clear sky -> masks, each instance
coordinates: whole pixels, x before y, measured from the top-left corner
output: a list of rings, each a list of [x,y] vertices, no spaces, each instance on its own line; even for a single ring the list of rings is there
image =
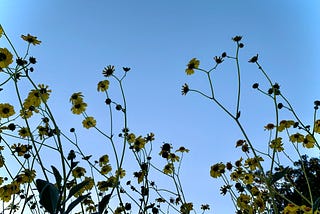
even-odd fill
[[[252,89],[251,85],[257,81],[266,87],[266,83],[254,65],[247,63],[248,59],[259,52],[259,60],[271,77],[281,85],[282,89],[302,117],[311,120],[314,100],[319,98],[320,5],[319,1],[279,0],[262,1],[250,0],[246,1],[230,0],[221,1],[211,0],[192,1],[188,0],[164,0],[160,1],[132,0],[115,1],[99,0],[88,1],[80,0],[62,0],[48,1],[32,0],[24,1],[0,0],[0,22],[19,49],[23,51],[25,46],[19,35],[29,33],[37,36],[43,42],[40,46],[32,48],[31,52],[38,60],[34,77],[37,82],[48,84],[53,91],[51,101],[61,125],[67,129],[81,123],[82,118],[71,115],[68,99],[73,92],[82,91],[89,106],[87,111],[98,118],[102,117],[103,99],[96,91],[96,83],[103,79],[102,69],[110,63],[120,70],[123,66],[132,67],[125,82],[128,102],[129,127],[143,135],[151,131],[156,135],[155,148],[161,147],[162,142],[169,142],[176,148],[183,145],[191,150],[184,160],[182,171],[187,197],[196,204],[206,203],[210,204],[212,213],[233,213],[234,209],[228,197],[223,198],[219,194],[219,182],[210,178],[209,171],[211,164],[222,161],[237,160],[240,154],[235,147],[235,141],[241,137],[240,132],[228,117],[211,102],[194,94],[181,97],[181,86],[187,82],[190,87],[208,90],[206,79],[199,74],[186,77],[184,70],[189,60],[194,57],[199,58],[205,69],[214,65],[213,57],[225,51],[232,56],[236,48],[231,38],[236,35],[242,35],[245,46],[240,53],[243,87],[241,118],[250,135],[259,146],[266,146],[268,134],[263,131],[263,126],[273,120],[270,101]],[[218,99],[230,106],[234,105],[235,95],[235,64],[223,62],[214,79]],[[84,147],[90,140],[90,152],[100,151],[94,145],[95,140],[87,130],[81,130],[85,133],[81,140]],[[0,97],[1,102],[11,98],[2,95]]]

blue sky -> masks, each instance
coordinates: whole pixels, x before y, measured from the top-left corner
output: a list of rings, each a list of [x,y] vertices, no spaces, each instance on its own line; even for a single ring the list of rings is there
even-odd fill
[[[266,87],[266,82],[255,66],[246,62],[254,55],[259,53],[259,60],[272,79],[278,82],[287,96],[301,116],[311,120],[314,100],[319,98],[319,57],[320,43],[319,39],[320,3],[314,0],[308,1],[289,0],[279,1],[238,1],[234,0],[172,1],[106,1],[98,0],[94,1],[72,0],[41,1],[37,0],[21,1],[0,0],[0,22],[19,49],[23,51],[25,47],[19,35],[29,33],[37,36],[42,42],[41,46],[32,48],[31,53],[39,59],[34,77],[37,82],[48,84],[53,91],[51,101],[61,125],[67,129],[81,123],[81,118],[69,114],[70,105],[67,100],[73,92],[82,91],[89,105],[88,113],[103,118],[103,97],[96,93],[96,83],[103,79],[102,69],[109,64],[115,65],[119,72],[123,66],[132,67],[125,82],[129,111],[129,128],[145,134],[151,131],[155,133],[158,147],[164,142],[170,142],[175,147],[183,145],[191,150],[184,160],[182,175],[185,180],[186,194],[190,201],[210,204],[214,213],[234,213],[230,202],[219,195],[219,182],[208,177],[210,165],[222,161],[236,160],[241,154],[235,149],[234,142],[241,137],[239,130],[214,104],[194,94],[181,97],[181,86],[186,82],[193,88],[208,89],[207,81],[200,73],[190,76],[185,75],[184,70],[189,60],[194,57],[199,58],[204,69],[214,65],[213,57],[225,51],[232,56],[236,46],[230,39],[236,35],[242,35],[245,46],[241,51],[240,57],[243,76],[242,119],[248,132],[259,146],[266,146],[267,134],[262,127],[272,119],[272,103],[251,88],[252,83],[257,82]],[[235,97],[235,64],[227,62],[221,65],[214,78],[217,97],[228,106],[233,106]],[[84,130],[83,142],[91,140],[89,131]],[[0,97],[1,102],[10,98]],[[98,148],[90,146],[93,152]]]

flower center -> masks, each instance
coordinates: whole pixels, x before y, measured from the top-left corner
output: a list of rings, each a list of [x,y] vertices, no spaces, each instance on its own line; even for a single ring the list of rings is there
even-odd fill
[[[3,108],[2,112],[5,114],[9,113],[9,109],[7,108]]]
[[[4,53],[0,53],[0,61],[4,61],[8,58],[7,57]]]

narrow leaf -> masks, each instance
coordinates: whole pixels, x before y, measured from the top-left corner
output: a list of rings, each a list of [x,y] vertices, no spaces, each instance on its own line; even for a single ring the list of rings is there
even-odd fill
[[[313,205],[313,209],[314,211],[318,210],[318,209],[320,206],[320,197],[318,197],[314,203]]]
[[[99,203],[99,214],[102,214],[109,202],[111,197],[111,194],[107,194],[109,195],[105,195]]]
[[[74,207],[75,207],[90,195],[90,193],[87,193],[89,194],[79,196],[76,200],[70,203],[65,213],[63,214],[67,214],[71,212]]]
[[[57,169],[53,166],[51,166],[51,167],[53,171],[53,173],[55,177],[56,183],[58,187],[59,190],[61,190],[61,187],[62,177]]]
[[[80,183],[74,186],[70,189],[69,194],[66,200],[70,199],[72,196],[73,196],[81,189],[89,183],[89,180],[85,180]]]

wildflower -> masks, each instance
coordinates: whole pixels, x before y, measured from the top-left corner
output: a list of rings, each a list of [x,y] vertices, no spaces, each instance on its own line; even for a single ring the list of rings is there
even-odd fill
[[[202,204],[201,207],[202,210],[210,210],[210,206],[207,204]]]
[[[42,42],[38,40],[37,37],[33,36],[29,34],[26,35],[28,36],[22,35],[21,34],[21,38],[26,41],[30,44],[37,45],[41,43]]]
[[[238,181],[243,175],[242,176],[243,172],[243,169],[241,168],[239,168],[237,169],[230,174],[230,176],[231,180],[236,181]]]
[[[166,164],[163,170],[164,173],[168,175],[168,174],[172,174],[173,173],[174,167],[172,163],[167,163],[169,164]]]
[[[284,130],[285,129],[289,128],[295,124],[296,123],[292,120],[284,120],[280,121],[280,123],[278,127],[278,131],[280,132]]]
[[[258,156],[253,158],[248,158],[245,162],[244,166],[248,168],[250,168],[250,170],[255,170],[255,169],[260,167],[260,161],[263,161],[263,158]]]
[[[112,171],[112,168],[110,164],[105,164],[105,165],[101,167],[100,172],[100,173],[104,175],[107,174]]]
[[[39,87],[38,92],[39,90],[42,101],[41,99],[41,101],[45,102],[49,99],[50,93],[53,91],[49,90],[48,91],[48,86],[46,86],[43,84],[39,84],[38,87]]]
[[[194,58],[190,60],[187,66],[187,69],[185,71],[187,75],[192,75],[194,73],[194,69],[198,69],[200,62],[200,61],[195,58]]]
[[[85,168],[81,167],[77,166],[79,167],[74,168],[72,171],[72,173],[73,177],[78,178],[83,177],[86,172]]]
[[[119,170],[116,170],[115,174],[117,175],[115,176],[120,176],[118,177],[123,178],[126,174],[125,170],[121,168],[117,169]]]
[[[223,61],[222,57],[215,56],[214,59],[217,64],[219,64],[223,62],[224,60]]]
[[[13,115],[15,114],[14,107],[8,103],[0,103],[0,118],[8,118]]]
[[[34,170],[26,169],[24,170],[23,171],[23,176],[24,176],[23,178],[25,183],[31,183],[34,179],[36,176],[36,171]]]
[[[0,48],[0,68],[5,68],[9,66],[13,61],[13,56],[9,51],[7,48]]]
[[[313,148],[315,143],[315,141],[314,137],[309,134],[307,135],[306,135],[303,141],[303,146],[307,148]]]
[[[0,39],[3,33],[3,29],[1,25],[0,26]]]
[[[134,149],[136,149],[138,151],[143,148],[144,148],[146,141],[142,136],[140,136],[136,138],[133,144]]]
[[[131,68],[127,67],[123,67],[123,70],[126,72],[130,71]]]
[[[78,103],[74,103],[71,109],[72,113],[75,114],[80,114],[84,112],[86,110],[87,104],[83,102],[76,102]]]
[[[312,209],[312,208],[305,206],[307,205],[303,205],[301,206],[300,207],[300,211],[304,212],[302,213],[305,214],[313,214]]]
[[[182,90],[180,91],[182,91],[182,95],[186,95],[190,90],[188,85],[186,83],[182,86]]]
[[[231,39],[236,42],[237,42],[241,41],[242,37],[243,36],[236,36]]]
[[[92,117],[86,117],[82,122],[83,126],[88,129],[96,126],[96,120]]]
[[[35,57],[29,57],[29,62],[32,64],[36,64],[36,62],[37,62]]]
[[[256,63],[258,60],[258,53],[257,55],[252,57],[248,62],[252,63]]]
[[[284,150],[283,146],[282,139],[283,138],[279,137],[271,141],[270,146],[269,144],[270,148],[271,148],[277,151],[278,152],[280,152]]]
[[[226,195],[226,194],[231,187],[231,185],[224,185],[220,188],[220,192],[222,195]]]
[[[184,153],[185,151],[187,153],[191,150],[184,148],[186,147],[181,146],[178,150],[175,151],[178,152]]]
[[[251,198],[249,195],[244,194],[240,194],[240,195],[237,199],[237,206],[242,210],[246,210],[250,209],[250,205],[249,205]]]
[[[129,143],[133,143],[134,142],[136,138],[134,134],[132,133],[131,133],[127,135],[127,140]]]
[[[24,154],[28,152],[31,147],[28,146],[30,145],[23,144],[17,143],[19,144],[13,144],[11,147],[12,150],[18,154],[18,156],[24,156]]]
[[[319,133],[320,135],[320,120],[316,120],[314,124],[314,132]]]
[[[264,209],[265,211],[266,205],[266,204],[262,197],[256,197],[254,200],[254,207],[259,210],[259,213],[263,213]]]
[[[107,80],[103,80],[105,81],[100,81],[98,84],[97,90],[102,92],[106,91],[109,87],[109,81]]]
[[[18,131],[20,136],[23,138],[29,137],[31,135],[29,129],[27,127],[23,127]]]
[[[99,165],[100,167],[108,163],[109,163],[109,157],[107,154],[102,156],[99,158]]]
[[[304,141],[304,135],[303,135],[299,133],[294,133],[296,134],[292,134],[289,138],[290,141],[294,143],[295,142],[300,143]]]
[[[147,134],[146,141],[149,142],[155,140],[154,135],[154,133],[150,132],[152,133]]]
[[[81,92],[76,92],[78,93],[73,93],[70,98],[70,101],[72,104],[79,103],[83,102],[83,96]]]
[[[289,203],[284,209],[283,212],[283,214],[294,214],[298,212],[299,208],[299,206]]]
[[[103,72],[102,72],[105,77],[109,77],[110,76],[114,73],[115,69],[113,65],[109,65],[103,69]]]
[[[189,214],[192,209],[193,211],[193,204],[191,203],[183,203],[180,208],[180,212],[183,214]]]
[[[271,130],[276,126],[274,124],[270,123],[268,123],[265,127],[264,125],[264,129],[267,130]]]
[[[216,178],[221,176],[221,174],[225,172],[225,165],[222,163],[218,163],[211,166],[211,168],[210,173],[211,177]]]
[[[252,174],[246,174],[242,177],[244,178],[242,179],[245,184],[249,184],[253,183],[254,177]]]

